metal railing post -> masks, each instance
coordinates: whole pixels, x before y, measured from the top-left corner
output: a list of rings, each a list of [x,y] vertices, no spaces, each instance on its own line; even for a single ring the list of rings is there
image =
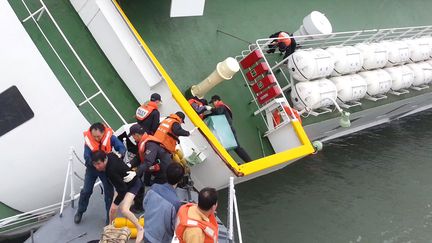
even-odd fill
[[[73,166],[74,162],[73,157],[74,151],[74,147],[70,147],[70,156],[69,160],[70,166],[69,174],[70,180],[70,195],[71,205],[73,209],[74,207],[74,198],[75,194],[74,185],[74,164]]]
[[[235,193],[235,188],[234,190],[234,194],[233,199],[235,214],[236,217],[237,231],[239,242],[240,243],[242,243],[242,237],[240,221],[238,208],[237,201]]]
[[[71,163],[73,154],[72,155],[72,150],[70,150],[70,155],[67,167],[67,169],[63,192],[62,194],[62,198],[61,203],[59,217],[62,217],[63,210],[64,208],[66,193],[67,188],[67,184],[69,179],[71,167]]]
[[[240,221],[237,202],[235,193],[234,184],[234,177],[230,177],[229,181],[228,210],[228,241],[230,242],[234,242],[234,212],[235,214],[235,218],[237,227],[237,231],[239,243],[242,243],[242,237]]]
[[[234,178],[232,177],[230,177],[229,181],[229,185],[228,204],[228,224],[227,222],[228,230],[228,238],[229,242],[233,242],[233,211],[234,197],[233,199],[234,187]]]

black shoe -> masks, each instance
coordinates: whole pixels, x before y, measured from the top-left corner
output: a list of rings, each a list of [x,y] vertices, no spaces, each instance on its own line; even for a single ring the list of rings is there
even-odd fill
[[[82,216],[83,214],[79,212],[77,212],[74,217],[74,222],[75,224],[79,224],[81,222]]]

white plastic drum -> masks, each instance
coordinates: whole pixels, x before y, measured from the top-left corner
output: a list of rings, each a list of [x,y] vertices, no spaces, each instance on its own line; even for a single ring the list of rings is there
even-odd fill
[[[414,62],[424,61],[425,60],[429,59],[432,50],[428,40],[427,41],[425,38],[415,39],[413,39],[404,41],[408,44],[408,45],[410,49],[410,60]]]
[[[354,74],[352,75],[348,75],[337,77],[333,77],[329,79],[335,84],[338,94],[338,98],[343,102],[347,102],[361,99],[366,95],[367,89],[367,84],[365,80],[359,75],[358,74]]]
[[[388,61],[386,65],[388,67],[403,64],[409,61],[410,57],[410,49],[407,44],[403,41],[387,41],[385,42],[381,42],[386,46],[388,53]]]
[[[296,50],[293,54],[289,56],[288,62],[288,66],[290,74],[293,78],[299,81],[306,81],[318,78],[322,78],[328,76],[332,73],[334,66],[334,61],[332,56],[326,51],[322,49],[314,49],[312,50]]]
[[[357,48],[350,46],[345,46],[341,47],[330,47],[326,49],[333,57],[335,63],[334,66],[334,70],[331,75],[334,76],[341,76],[339,75],[354,73],[360,71],[363,65],[363,56],[361,52]]]
[[[392,67],[384,69],[382,69],[389,73],[392,79],[392,84],[391,89],[395,91],[406,88],[409,88],[412,84],[414,80],[414,73],[411,69],[406,66],[399,66],[395,67]]]
[[[367,83],[368,86],[367,90],[367,94],[371,96],[375,96],[375,95],[387,93],[390,89],[392,85],[392,80],[390,75],[385,71],[381,69],[377,69],[379,70],[368,71],[357,73],[364,78]]]
[[[326,79],[319,79],[319,80],[308,82],[300,82],[296,84],[291,92],[291,99],[294,105],[297,110],[301,110],[307,107],[310,109],[316,109],[329,106],[333,104],[337,97],[337,91],[336,87],[330,80]]]
[[[373,43],[367,44],[362,43],[355,45],[356,48],[361,51],[361,52],[363,56],[363,69],[368,70],[379,68],[382,68],[387,64],[388,60],[388,53],[385,45],[384,45],[380,43]]]
[[[407,64],[406,66],[410,68],[414,73],[414,79],[412,85],[413,86],[419,86],[427,83],[427,81],[425,75],[425,71],[421,65],[414,63],[412,64]]]

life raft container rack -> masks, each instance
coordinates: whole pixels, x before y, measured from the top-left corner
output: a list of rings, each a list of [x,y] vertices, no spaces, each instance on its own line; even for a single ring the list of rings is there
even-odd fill
[[[431,86],[424,84],[423,85],[415,86],[411,86],[410,88],[414,90],[419,91],[426,89],[427,89]]]
[[[236,60],[240,63],[241,68],[240,71],[252,97],[251,103],[256,103],[257,109],[254,113],[254,115],[261,115],[263,120],[266,125],[268,130],[267,133],[290,122],[291,120],[298,119],[295,115],[297,112],[290,105],[284,94],[285,91],[291,88],[291,81],[288,75],[280,68],[274,68],[279,64],[271,65],[265,54],[269,48],[267,47],[269,43],[280,38],[273,38],[267,40],[265,44],[250,44],[247,50],[243,50],[240,55],[236,56]],[[282,87],[280,82],[274,73],[280,73],[280,78],[282,78],[286,85]],[[278,122],[273,115],[279,111],[283,121]]]

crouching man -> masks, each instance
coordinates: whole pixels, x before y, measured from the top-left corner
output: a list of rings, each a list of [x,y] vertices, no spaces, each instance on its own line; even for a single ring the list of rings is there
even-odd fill
[[[131,221],[135,226],[138,231],[136,242],[141,242],[143,239],[143,227],[140,225],[138,220],[133,213],[129,209],[133,202],[135,196],[142,186],[140,179],[135,176],[135,172],[131,171],[130,169],[119,157],[112,153],[107,154],[103,151],[99,150],[92,154],[92,162],[94,167],[100,172],[105,171],[106,175],[108,179],[115,189],[116,192],[109,211],[109,218],[111,222],[116,218],[118,209],[120,209],[121,214]],[[127,176],[132,177],[130,181],[126,183],[122,179]]]

